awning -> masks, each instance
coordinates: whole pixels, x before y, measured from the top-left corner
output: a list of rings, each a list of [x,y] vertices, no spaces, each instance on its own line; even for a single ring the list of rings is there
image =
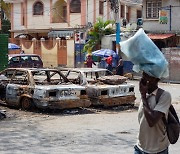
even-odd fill
[[[173,36],[175,36],[175,34],[172,34],[169,33],[165,34],[148,34],[148,37],[153,40],[160,40],[169,38]]]
[[[58,38],[63,37],[68,37],[66,36],[72,37],[74,33],[74,31],[70,31],[64,30],[65,31],[62,30],[60,31],[52,31],[48,33],[48,37],[54,37],[52,38],[60,37]]]

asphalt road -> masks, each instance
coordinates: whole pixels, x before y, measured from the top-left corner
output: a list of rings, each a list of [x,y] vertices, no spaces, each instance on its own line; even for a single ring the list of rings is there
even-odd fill
[[[70,110],[42,112],[38,110],[33,112],[27,112],[15,109],[12,109],[2,106],[0,108],[6,110],[7,114],[7,119],[0,121],[0,154],[78,154],[129,154],[133,153],[133,147],[137,139],[138,128],[137,113],[137,108],[125,108],[103,109],[76,109]],[[172,93],[173,103],[180,117],[180,92],[179,94],[180,84],[172,84],[160,83],[160,87]],[[180,148],[180,139],[176,144],[170,146],[170,153],[175,154],[179,154]],[[136,106],[138,106],[140,100],[140,96],[138,90],[138,81],[129,81],[135,83],[136,101]]]

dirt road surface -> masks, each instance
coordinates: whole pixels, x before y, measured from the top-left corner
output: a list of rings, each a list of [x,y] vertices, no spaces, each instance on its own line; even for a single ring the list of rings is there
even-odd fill
[[[7,118],[0,121],[0,154],[78,154],[133,154],[133,147],[137,139],[138,128],[137,113],[137,108],[131,108],[125,107],[109,109],[96,109],[92,108],[67,110],[61,111],[50,111],[42,112],[38,110],[31,112],[27,112],[15,109],[11,109],[0,105],[0,109],[6,110]],[[179,94],[180,85],[176,84],[167,84],[161,83],[160,87],[164,88],[172,93],[173,103],[180,117],[180,92]],[[180,148],[180,139],[176,144],[170,146],[170,153],[175,154],[179,154]],[[138,92],[138,81],[129,81],[134,83],[136,87],[136,106],[138,106],[140,100],[140,96]]]

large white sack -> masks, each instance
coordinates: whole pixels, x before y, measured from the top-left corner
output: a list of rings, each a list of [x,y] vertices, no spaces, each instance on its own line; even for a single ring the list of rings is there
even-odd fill
[[[159,78],[164,78],[168,77],[169,73],[168,68],[168,63],[165,58],[161,51],[158,48],[153,42],[145,33],[143,29],[142,28],[138,30],[134,36],[125,41],[121,42],[120,41],[121,50],[128,58],[133,64],[134,64],[133,69],[135,72],[143,71],[152,76]]]

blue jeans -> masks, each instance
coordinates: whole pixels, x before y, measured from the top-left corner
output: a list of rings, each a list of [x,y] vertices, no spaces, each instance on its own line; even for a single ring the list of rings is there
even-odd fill
[[[148,153],[141,151],[135,144],[134,149],[134,154],[150,154]],[[168,154],[168,148],[166,148],[166,149],[160,152],[154,154]]]

